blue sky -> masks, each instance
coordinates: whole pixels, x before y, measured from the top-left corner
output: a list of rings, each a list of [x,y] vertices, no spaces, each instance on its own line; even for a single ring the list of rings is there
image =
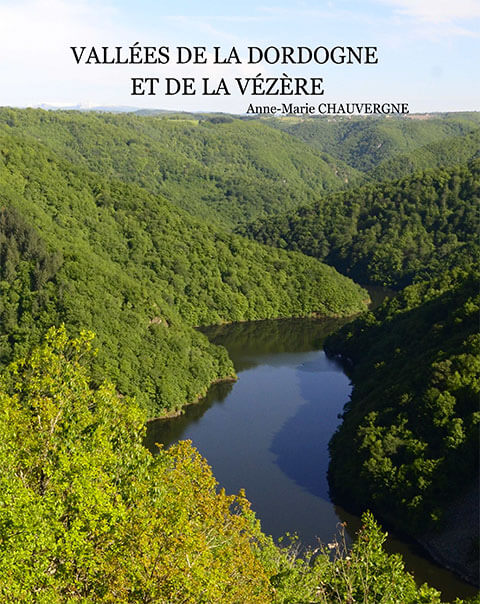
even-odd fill
[[[234,93],[230,96],[206,97],[201,95],[165,97],[161,85],[157,96],[131,97],[131,77],[195,77],[199,83],[204,76],[216,83],[222,76],[229,84],[235,77],[278,76],[283,72],[292,77],[324,77],[325,95],[321,98],[296,98],[294,102],[407,102],[413,112],[480,110],[480,0],[418,0],[312,1],[308,0],[276,1],[209,2],[142,0],[135,2],[123,0],[0,0],[0,105],[31,106],[43,103],[65,105],[127,105],[185,110],[216,110],[243,113],[251,100],[256,104],[270,104],[293,99],[243,96]],[[344,65],[275,66],[263,65],[198,66],[156,65],[143,66],[107,65],[76,65],[69,46],[128,46],[138,41],[142,45],[165,46],[206,46],[209,52],[216,45],[227,51],[234,45],[244,60],[247,46],[378,46],[379,65],[348,66]]]

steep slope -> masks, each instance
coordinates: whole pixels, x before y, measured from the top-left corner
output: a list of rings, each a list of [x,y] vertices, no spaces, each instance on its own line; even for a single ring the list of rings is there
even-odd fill
[[[471,160],[480,156],[480,129],[477,128],[471,132],[460,136],[448,137],[436,142],[418,148],[411,152],[395,155],[391,158],[383,161],[374,168],[369,174],[374,180],[394,180],[419,171],[428,169],[453,166],[467,163]]]
[[[73,163],[81,165],[106,177],[112,177],[136,184],[154,194],[161,194],[192,214],[226,226],[258,216],[269,215],[317,199],[322,192],[336,190],[362,178],[358,172],[339,161],[259,122],[212,118],[195,119],[178,117],[122,115],[69,112],[48,112],[40,110],[18,110],[3,108],[0,112],[0,132],[30,136]]]
[[[96,331],[101,349],[94,369],[98,377],[106,371],[116,379],[121,393],[136,394],[141,402],[150,404],[150,415],[174,409],[204,393],[210,382],[233,374],[233,369],[224,349],[213,346],[192,326],[225,321],[307,315],[317,312],[328,316],[360,312],[367,296],[363,290],[328,267],[311,258],[268,248],[216,231],[163,199],[133,185],[106,179],[62,160],[42,145],[15,137],[0,137],[0,175],[3,272],[1,285],[2,357],[4,362],[24,352],[48,326],[64,321],[74,332],[86,327]]]
[[[388,555],[382,547],[385,537],[369,513],[365,515],[357,541],[347,553],[339,544],[333,558],[329,549],[299,557],[297,547],[277,547],[271,538],[263,534],[243,492],[229,496],[219,487],[205,459],[186,441],[151,455],[142,444],[145,415],[132,400],[119,400],[113,383],[93,387],[89,367],[91,333],[70,341],[63,330],[51,330],[40,346],[0,374],[0,542],[0,594],[3,602],[36,602],[48,604],[158,603],[285,604],[292,602],[343,603],[347,601],[414,604],[425,602],[440,604],[440,593],[426,585],[418,588],[398,555]]]
[[[289,119],[290,118],[269,120],[270,125],[286,132],[314,148],[327,153],[363,172],[368,173],[382,162],[398,155],[441,140],[445,138],[467,134],[480,126],[480,113],[455,113],[424,115],[395,118],[372,118],[368,117],[348,118],[337,117],[333,118]]]
[[[313,205],[300,208],[293,213],[258,221],[240,228],[239,231],[263,243],[293,250],[298,250],[323,260],[361,283],[373,283],[402,287],[416,279],[440,273],[449,268],[473,265],[479,252],[480,160],[476,159],[466,166],[427,171],[392,182],[366,186],[332,195]]]
[[[329,473],[331,490],[338,499],[351,505],[372,507],[395,525],[417,537],[432,527],[440,528],[444,510],[454,497],[466,490],[478,474],[480,366],[478,324],[480,301],[478,290],[479,274],[455,271],[435,280],[410,286],[395,298],[385,303],[375,312],[366,314],[327,339],[326,347],[329,352],[349,359],[354,387],[350,402],[346,405],[342,423],[330,442],[331,458]],[[472,544],[463,543],[467,550]]]

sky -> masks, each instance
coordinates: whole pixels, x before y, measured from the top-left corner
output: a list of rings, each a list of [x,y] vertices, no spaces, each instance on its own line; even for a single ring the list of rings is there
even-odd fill
[[[342,0],[240,1],[236,3],[224,1],[102,0],[0,0],[0,105],[25,107],[46,104],[56,106],[126,106],[175,110],[245,113],[250,103],[261,107],[288,101],[296,104],[384,102],[408,103],[411,112],[480,110],[480,0]],[[248,46],[261,48],[289,46],[295,47],[376,46],[377,65],[317,65],[248,64]],[[169,63],[160,65],[77,64],[71,47],[87,47],[83,59],[91,48],[122,46],[126,51],[136,43],[140,46],[169,47]],[[323,78],[323,96],[253,96],[240,93],[236,78],[281,78],[284,74],[289,78]],[[206,65],[176,64],[178,46],[205,47]],[[194,78],[195,95],[165,95],[166,78]],[[154,95],[132,96],[132,78],[159,78]],[[231,47],[236,47],[241,64],[214,65],[214,46],[219,46],[221,59],[228,57]],[[208,78],[210,92],[217,87],[223,78],[230,95],[204,95],[202,88],[204,78]]]

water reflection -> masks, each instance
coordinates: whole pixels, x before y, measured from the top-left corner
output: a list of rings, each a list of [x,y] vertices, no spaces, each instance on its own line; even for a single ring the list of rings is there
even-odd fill
[[[319,319],[299,319],[272,320],[238,323],[228,325],[204,327],[200,329],[214,344],[221,345],[226,347],[238,373],[263,363],[265,357],[269,358],[270,362],[274,362],[272,355],[290,354],[321,349],[323,342],[328,335],[349,321],[349,319]]]
[[[220,405],[225,401],[232,389],[234,384],[233,382],[221,382],[211,386],[206,396],[202,399],[200,403],[187,406],[184,410],[183,414],[173,418],[159,419],[152,421],[147,424],[147,432],[144,444],[149,450],[155,453],[156,449],[155,443],[160,443],[166,446],[185,438],[184,434],[188,427],[196,425],[213,405]]]
[[[205,329],[212,341],[226,347],[240,376],[237,383],[216,384],[202,403],[188,407],[183,415],[175,419],[150,422],[147,431],[147,444],[152,448],[157,441],[167,445],[180,439],[190,439],[209,462],[219,483],[230,493],[244,487],[265,532],[277,538],[287,532],[297,532],[305,544],[315,545],[331,541],[339,522],[347,522],[347,533],[351,539],[360,526],[360,519],[332,503],[329,497],[326,476],[328,464],[328,442],[339,421],[338,416],[349,397],[351,385],[338,363],[327,358],[321,348],[325,337],[343,321],[291,320],[248,323]],[[408,568],[414,571],[418,582],[428,581],[442,591],[445,599],[475,594],[475,589],[456,579],[454,575],[433,564],[421,554],[416,546],[403,540],[390,539],[387,546],[390,550],[404,554]]]
[[[339,422],[338,414],[349,397],[351,390],[351,385],[337,362],[329,359],[323,354],[301,364],[297,369],[297,378],[302,399],[305,403],[297,411],[294,416],[290,417],[276,434],[271,445],[271,450],[276,456],[276,462],[283,472],[297,484],[316,496],[330,501],[327,474],[329,460],[328,443]]]

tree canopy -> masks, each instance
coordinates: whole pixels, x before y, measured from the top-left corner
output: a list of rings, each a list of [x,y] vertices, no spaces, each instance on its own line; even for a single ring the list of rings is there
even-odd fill
[[[396,181],[368,185],[329,196],[311,206],[303,206],[294,212],[256,221],[237,230],[260,242],[285,249],[297,250],[325,261],[361,283],[370,283],[398,287],[403,287],[416,280],[427,279],[451,268],[473,266],[480,249],[478,238],[480,230],[480,159],[474,159],[467,165],[423,171]]]
[[[478,321],[480,298],[478,291],[479,273],[465,273],[457,269],[432,281],[412,285],[374,312],[366,313],[327,339],[326,346],[329,353],[341,355],[351,363],[354,386],[350,402],[346,405],[342,423],[330,442],[331,456],[329,475],[332,490],[339,499],[361,507],[370,506],[408,533],[416,535],[441,524],[442,514],[447,503],[470,484],[478,474],[480,367]]]
[[[332,268],[297,253],[273,250],[223,231],[189,215],[174,204],[137,186],[105,177],[69,163],[41,144],[19,136],[0,137],[0,184],[2,188],[2,208],[0,212],[0,242],[3,261],[0,288],[0,361],[6,362],[24,353],[50,326],[65,322],[69,330],[94,329],[101,346],[94,370],[99,380],[104,373],[113,376],[122,394],[135,394],[153,415],[179,408],[203,395],[212,382],[235,374],[225,349],[213,346],[194,326],[232,321],[318,314],[329,316],[354,314],[365,308],[366,292]]]
[[[82,332],[78,338],[69,339],[64,328],[50,330],[42,344],[26,357],[10,365],[0,378],[0,454],[2,461],[0,472],[0,593],[3,601],[48,603],[65,602],[140,602],[208,604],[317,602],[325,604],[346,602],[419,603],[440,603],[439,593],[425,585],[418,589],[398,556],[388,556],[382,547],[385,537],[371,516],[367,514],[357,542],[347,557],[340,544],[332,544],[336,554],[332,560],[328,550],[299,557],[291,547],[278,547],[263,534],[244,494],[230,495],[219,489],[206,462],[188,442],[182,442],[153,456],[142,444],[146,416],[133,400],[119,397],[113,384],[107,381],[92,387],[91,373],[93,333]]]

